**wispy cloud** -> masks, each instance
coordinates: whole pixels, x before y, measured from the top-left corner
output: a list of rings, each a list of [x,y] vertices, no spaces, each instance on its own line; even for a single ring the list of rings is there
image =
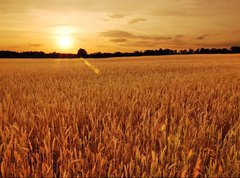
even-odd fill
[[[172,39],[172,37],[164,36],[160,36],[144,35],[137,35],[129,32],[116,30],[108,30],[110,31],[101,32],[98,34],[102,37],[117,38],[127,39],[131,39],[148,40],[168,40]]]
[[[123,14],[108,14],[109,19],[110,18],[117,19],[121,19],[125,17],[125,15]]]
[[[145,48],[152,47],[150,48],[154,47],[158,47],[162,45],[163,44],[158,41],[150,41],[152,40],[148,41],[150,40],[145,41],[144,39],[144,41],[140,40],[141,41],[133,41],[121,44],[119,45],[122,46],[137,47]]]
[[[29,43],[28,46],[31,47],[42,47],[44,45],[40,44],[33,44]]]
[[[121,39],[111,39],[111,42],[120,43],[128,41],[127,39],[123,39],[119,38]]]
[[[215,48],[213,47],[219,48],[224,47],[228,48],[232,46],[236,46],[240,45],[240,41],[223,41],[219,42],[214,42],[206,43],[208,42],[204,43],[198,43],[194,45],[202,47]]]
[[[146,21],[146,19],[142,18],[136,18],[131,20],[127,23],[131,24],[135,24],[141,22]]]
[[[149,48],[149,49],[158,48],[156,49],[161,48],[177,48],[181,46],[181,47],[187,43],[180,41],[166,41],[168,42],[164,41],[165,42],[161,41],[145,40],[138,40],[136,41],[129,41],[125,43],[120,43],[119,46],[124,46],[135,47],[139,47],[144,49]]]
[[[177,36],[176,34],[175,39],[180,39],[185,38],[185,36],[180,34],[178,35]]]
[[[97,45],[96,47],[102,48],[106,48],[110,46],[104,45]]]
[[[208,34],[205,34],[201,35],[194,39],[199,40],[203,40],[208,36],[210,36]]]
[[[192,17],[197,16],[202,14],[200,12],[187,10],[187,11],[176,9],[177,10],[166,9],[162,9],[160,10],[156,10],[150,13],[153,15],[160,16],[169,16],[184,17],[184,18],[187,17]]]

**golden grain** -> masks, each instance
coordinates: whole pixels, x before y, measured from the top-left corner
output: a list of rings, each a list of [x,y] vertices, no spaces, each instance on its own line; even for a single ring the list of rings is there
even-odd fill
[[[214,55],[184,56],[150,57],[92,60],[87,63],[76,60],[0,60],[0,177],[7,177],[130,177],[163,177],[214,177],[240,177],[240,171],[240,111],[240,55]]]

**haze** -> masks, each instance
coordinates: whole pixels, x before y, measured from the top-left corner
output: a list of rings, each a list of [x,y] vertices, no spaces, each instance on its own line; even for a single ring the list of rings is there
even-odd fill
[[[81,46],[90,52],[104,51],[105,52],[124,51],[129,51],[164,48],[183,49],[203,47],[228,47],[240,44],[240,1],[238,0],[167,0],[154,0],[150,1],[142,0],[123,0],[119,1],[107,0],[50,0],[46,1],[38,0],[1,0],[0,9],[0,50],[30,51],[28,50],[51,52],[55,51],[60,52],[68,52],[75,53]]]

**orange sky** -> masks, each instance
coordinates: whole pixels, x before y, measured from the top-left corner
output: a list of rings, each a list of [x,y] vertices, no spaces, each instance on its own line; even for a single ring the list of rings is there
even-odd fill
[[[76,53],[79,48],[84,48],[89,52],[103,51],[103,52],[126,51],[166,48],[179,49],[205,47],[229,47],[233,45],[240,45],[240,0],[139,0],[50,0],[46,1],[40,0],[1,0],[0,7],[0,50],[30,51],[28,50],[51,52],[67,52]]]

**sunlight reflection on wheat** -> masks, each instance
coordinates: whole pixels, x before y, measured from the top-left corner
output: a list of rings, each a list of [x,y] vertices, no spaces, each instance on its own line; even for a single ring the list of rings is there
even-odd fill
[[[95,74],[100,75],[100,70],[95,66],[84,59],[82,58],[79,59],[82,60],[86,66],[88,66]]]

